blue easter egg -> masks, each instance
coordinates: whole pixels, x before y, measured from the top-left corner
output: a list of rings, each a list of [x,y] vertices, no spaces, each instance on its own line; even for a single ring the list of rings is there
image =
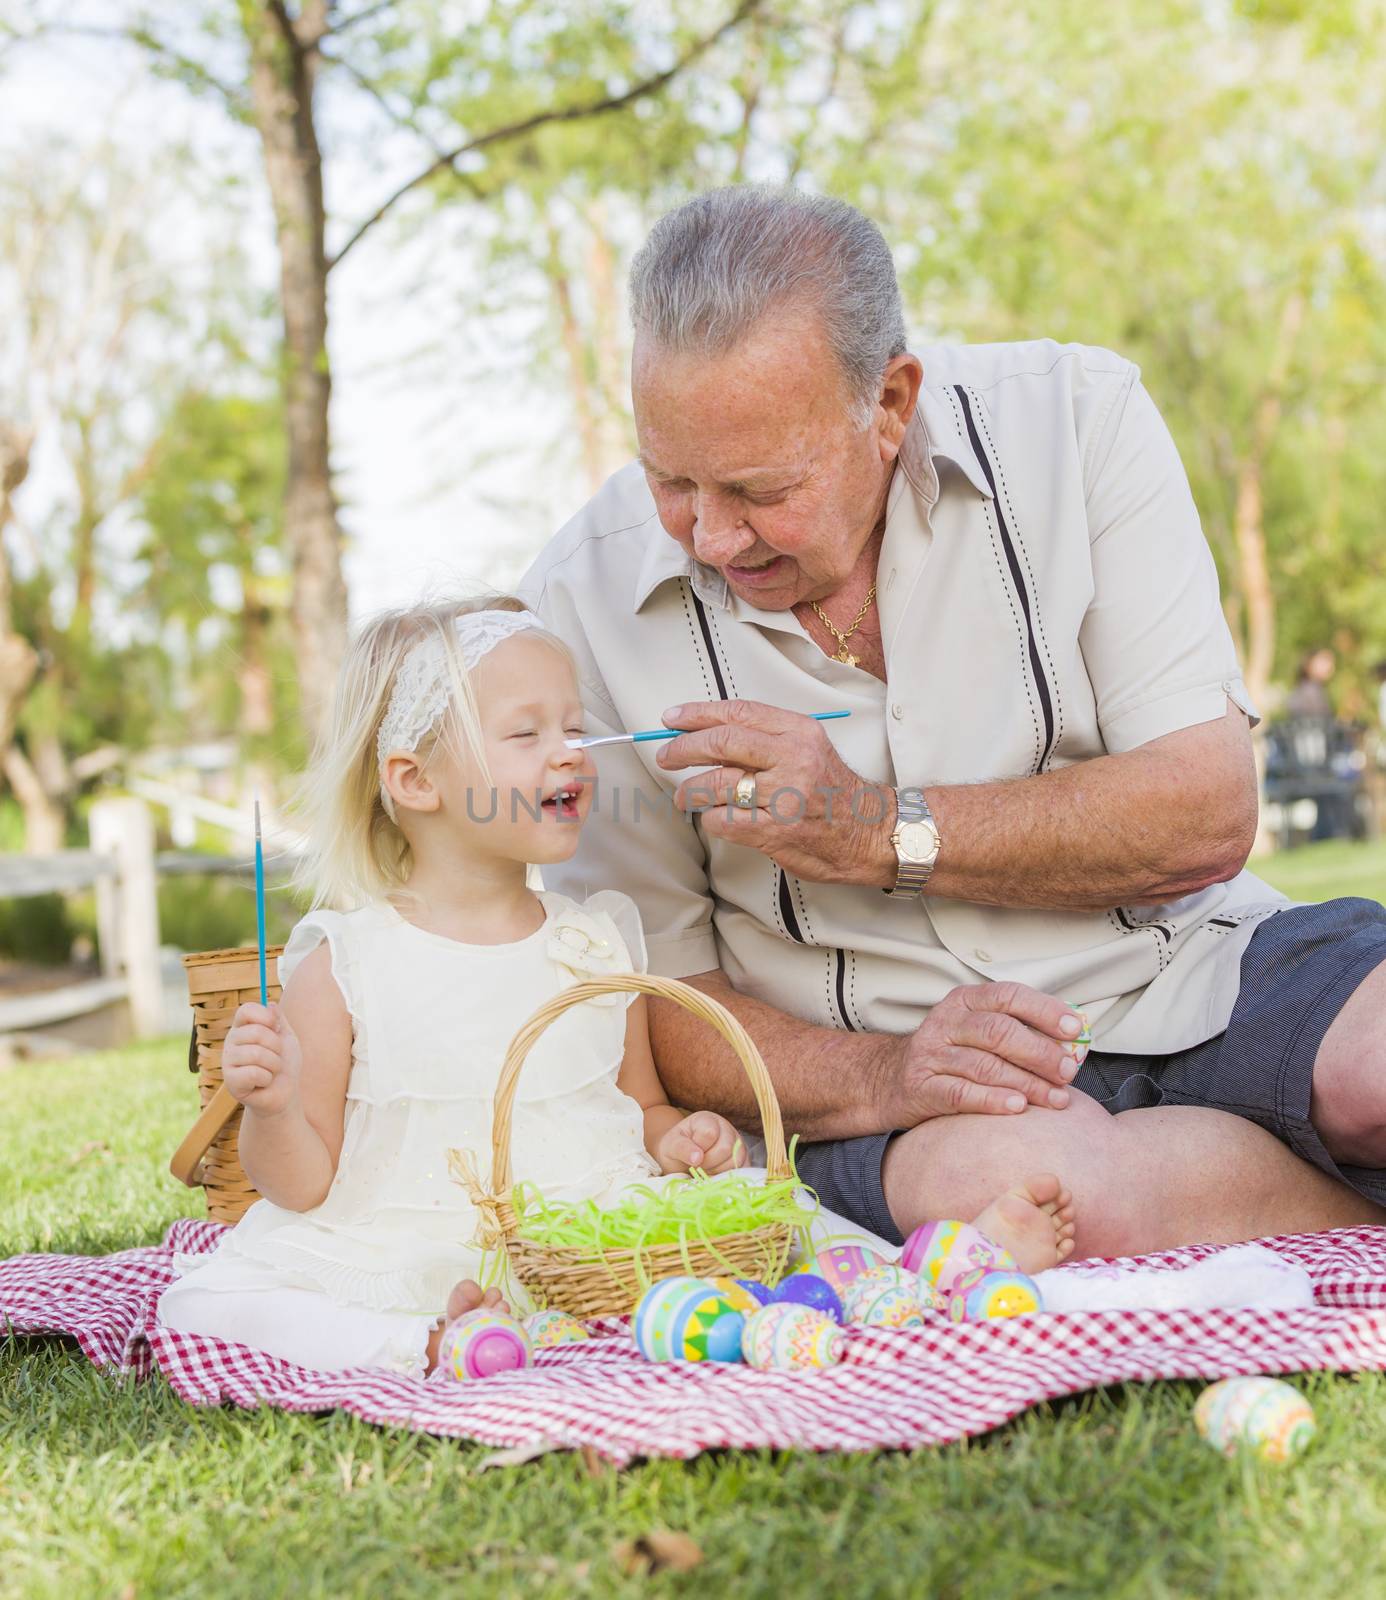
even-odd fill
[[[806,1305],[830,1317],[840,1325],[843,1320],[843,1308],[841,1300],[834,1288],[823,1278],[813,1273],[802,1273],[790,1276],[781,1282],[773,1296],[774,1301]]]
[[[636,1345],[647,1359],[658,1361],[740,1360],[740,1336],[746,1317],[719,1290],[706,1280],[690,1277],[676,1277],[653,1284],[641,1298],[635,1310],[632,1331]]]
[[[774,1291],[758,1281],[739,1278],[734,1281],[754,1297],[761,1305],[770,1304],[775,1297]]]

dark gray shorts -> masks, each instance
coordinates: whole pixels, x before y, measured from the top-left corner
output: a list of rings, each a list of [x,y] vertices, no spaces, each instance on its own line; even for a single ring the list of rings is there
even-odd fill
[[[1191,1105],[1231,1111],[1269,1130],[1302,1158],[1386,1207],[1386,1170],[1339,1166],[1324,1147],[1309,1118],[1313,1066],[1322,1039],[1343,1005],[1367,974],[1386,959],[1386,908],[1372,899],[1344,898],[1275,913],[1258,926],[1242,958],[1240,993],[1226,1031],[1196,1046],[1164,1057],[1093,1052],[1084,1064],[1073,1085],[1114,1112],[1157,1106]],[[891,1133],[799,1147],[796,1166],[803,1181],[816,1190],[824,1206],[896,1243],[902,1242],[885,1201],[881,1168]]]

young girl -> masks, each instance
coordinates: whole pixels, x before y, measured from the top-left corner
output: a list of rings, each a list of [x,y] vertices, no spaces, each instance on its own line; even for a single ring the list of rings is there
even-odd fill
[[[183,1257],[158,1309],[165,1326],[246,1344],[321,1370],[376,1365],[416,1374],[432,1369],[444,1321],[500,1295],[477,1287],[476,1209],[446,1168],[449,1147],[489,1153],[494,1088],[508,1042],[542,1001],[589,974],[646,970],[645,948],[634,903],[615,891],[598,891],[583,904],[527,885],[527,865],[568,859],[593,799],[590,757],[564,742],[583,733],[583,711],[572,661],[561,642],[515,599],[423,606],[381,616],[355,637],[342,672],[331,727],[304,787],[312,822],[308,868],[318,906],[332,899],[355,910],[314,909],[295,929],[279,962],[283,1001],[239,1008],[223,1049],[224,1083],[243,1106],[241,1162],[262,1196],[209,1257]],[[713,1111],[685,1114],[667,1103],[651,1056],[644,996],[611,994],[568,1009],[538,1038],[521,1075],[512,1128],[513,1174],[559,1199],[613,1198],[624,1186],[697,1166],[715,1175],[744,1160],[735,1129]],[[1045,1176],[998,1200],[978,1222],[1037,1271],[1072,1250],[1072,1208],[1055,1179]]]

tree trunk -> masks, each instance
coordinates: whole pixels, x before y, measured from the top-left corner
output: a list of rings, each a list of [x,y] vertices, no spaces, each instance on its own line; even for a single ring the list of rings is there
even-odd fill
[[[548,224],[549,247],[548,274],[558,314],[560,337],[569,371],[570,388],[584,469],[590,493],[595,494],[604,480],[602,440],[594,397],[587,351],[573,298],[570,276],[562,254],[560,236],[551,220]]]
[[[1239,576],[1239,590],[1245,624],[1244,678],[1254,704],[1264,711],[1274,663],[1276,615],[1265,542],[1263,487],[1264,468],[1281,418],[1284,388],[1295,343],[1306,308],[1303,295],[1295,291],[1283,305],[1268,377],[1254,410],[1251,442],[1237,470],[1233,530]],[[1253,847],[1254,856],[1266,855],[1275,846],[1262,813]],[[1264,794],[1265,768],[1264,740],[1258,738],[1254,743],[1259,791]]]
[[[0,423],[0,752],[8,746],[18,712],[31,683],[37,666],[37,655],[31,644],[13,630],[10,577],[4,532],[12,517],[11,497],[27,477],[33,435],[7,423]]]
[[[28,758],[17,745],[11,745],[4,753],[2,764],[5,777],[20,806],[25,825],[25,849],[28,854],[51,854],[64,848],[66,831],[64,809],[48,793]]]
[[[240,0],[241,23],[250,46],[252,115],[262,143],[277,232],[285,341],[284,376],[288,461],[285,501],[285,532],[291,556],[293,580],[291,607],[302,708],[311,735],[321,730],[346,639],[347,599],[342,567],[342,537],[331,480],[329,416],[331,382],[327,346],[327,270],[321,156],[316,135],[313,98],[318,60],[317,42],[326,26],[326,0],[306,0],[296,21],[278,0]]]

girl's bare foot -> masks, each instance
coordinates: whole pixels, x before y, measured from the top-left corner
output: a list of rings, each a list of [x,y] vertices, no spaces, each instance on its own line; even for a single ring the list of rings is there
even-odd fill
[[[1075,1213],[1071,1195],[1053,1173],[1036,1174],[996,1199],[975,1218],[974,1225],[991,1240],[1007,1249],[1015,1258],[1020,1269],[1031,1274],[1050,1268],[1064,1260],[1074,1249]]]
[[[474,1280],[463,1280],[455,1285],[449,1296],[443,1321],[430,1334],[427,1347],[428,1373],[436,1367],[438,1350],[444,1329],[460,1316],[478,1308],[494,1309],[509,1315],[510,1307],[497,1288],[484,1291]]]

